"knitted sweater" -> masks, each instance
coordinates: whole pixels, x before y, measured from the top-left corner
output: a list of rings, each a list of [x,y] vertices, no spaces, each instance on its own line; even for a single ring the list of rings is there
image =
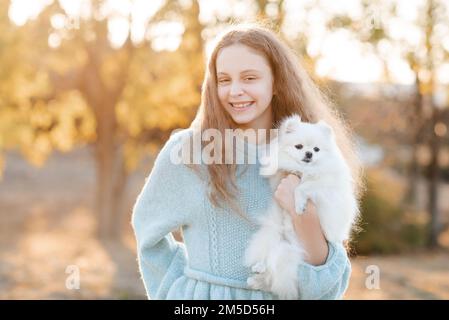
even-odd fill
[[[185,129],[172,135],[157,156],[152,170],[133,208],[132,223],[137,241],[138,260],[140,271],[147,294],[149,299],[279,299],[276,295],[269,292],[250,289],[246,282],[251,270],[243,265],[244,253],[251,236],[258,229],[254,222],[256,217],[264,213],[273,199],[268,180],[259,175],[259,164],[238,165],[236,182],[239,189],[238,202],[250,221],[244,219],[229,208],[218,208],[213,206],[207,197],[208,179],[202,178],[184,164],[174,165],[170,159],[170,151],[184,136],[191,134],[191,129]],[[351,271],[350,261],[342,244],[328,242],[329,252],[325,264],[316,267],[305,262],[298,266],[298,283],[300,299],[340,299],[347,288]],[[184,243],[177,242],[170,233],[178,227],[182,228]]]

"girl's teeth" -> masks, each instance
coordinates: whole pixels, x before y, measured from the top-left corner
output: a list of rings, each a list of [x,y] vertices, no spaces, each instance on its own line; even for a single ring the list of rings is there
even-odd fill
[[[238,108],[244,108],[249,106],[253,103],[251,102],[252,103],[238,104],[232,104],[233,107]]]

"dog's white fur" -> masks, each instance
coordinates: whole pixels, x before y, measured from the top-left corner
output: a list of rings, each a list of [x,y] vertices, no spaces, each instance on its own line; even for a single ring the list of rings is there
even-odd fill
[[[269,177],[272,190],[276,189],[282,178],[293,172],[302,178],[294,192],[296,214],[303,214],[308,198],[315,204],[323,232],[327,240],[331,242],[341,242],[349,238],[352,226],[358,214],[358,205],[354,193],[353,183],[350,170],[337,145],[332,128],[322,120],[315,124],[302,122],[297,114],[284,119],[280,127],[278,136],[271,141],[270,145],[272,152],[266,157],[261,160],[260,174]],[[274,198],[267,213],[259,218],[260,228],[253,236],[245,253],[245,266],[250,267],[254,274],[248,278],[248,284],[251,288],[269,291],[276,294],[282,299],[297,299],[299,295],[299,287],[297,279],[298,266],[303,262],[307,254],[299,241],[294,229],[290,215],[278,205]],[[306,152],[312,152],[311,162],[307,162]]]

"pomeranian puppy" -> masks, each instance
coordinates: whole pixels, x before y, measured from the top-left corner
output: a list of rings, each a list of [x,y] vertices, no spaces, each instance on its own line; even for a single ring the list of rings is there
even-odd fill
[[[329,242],[341,242],[349,238],[351,229],[358,215],[358,204],[355,196],[351,172],[336,142],[332,128],[322,120],[315,124],[302,122],[300,116],[294,114],[282,121],[277,135],[270,143],[270,154],[260,159],[261,165],[260,174],[269,178],[271,187],[274,193],[282,178],[292,173],[298,175],[302,180],[294,191],[296,212],[299,216],[304,212],[308,198],[315,204],[324,235]],[[277,295],[281,299],[299,299],[299,287],[297,279],[298,266],[303,262],[307,255],[295,232],[290,214],[280,207],[274,198],[267,213],[258,218],[259,228],[250,241],[245,253],[244,263],[254,274],[248,278],[247,283],[253,289],[269,291]]]

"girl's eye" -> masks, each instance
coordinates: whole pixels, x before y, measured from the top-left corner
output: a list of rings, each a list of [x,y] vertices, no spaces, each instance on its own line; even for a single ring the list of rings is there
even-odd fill
[[[217,82],[221,83],[225,83],[229,81],[228,79],[221,79]]]
[[[302,149],[303,147],[303,145],[302,144],[299,144],[295,145],[295,148],[298,149]]]
[[[245,80],[254,80],[257,78],[253,77],[246,77]]]
[[[317,147],[313,147],[315,148],[313,149],[315,152],[319,152],[321,150]]]

